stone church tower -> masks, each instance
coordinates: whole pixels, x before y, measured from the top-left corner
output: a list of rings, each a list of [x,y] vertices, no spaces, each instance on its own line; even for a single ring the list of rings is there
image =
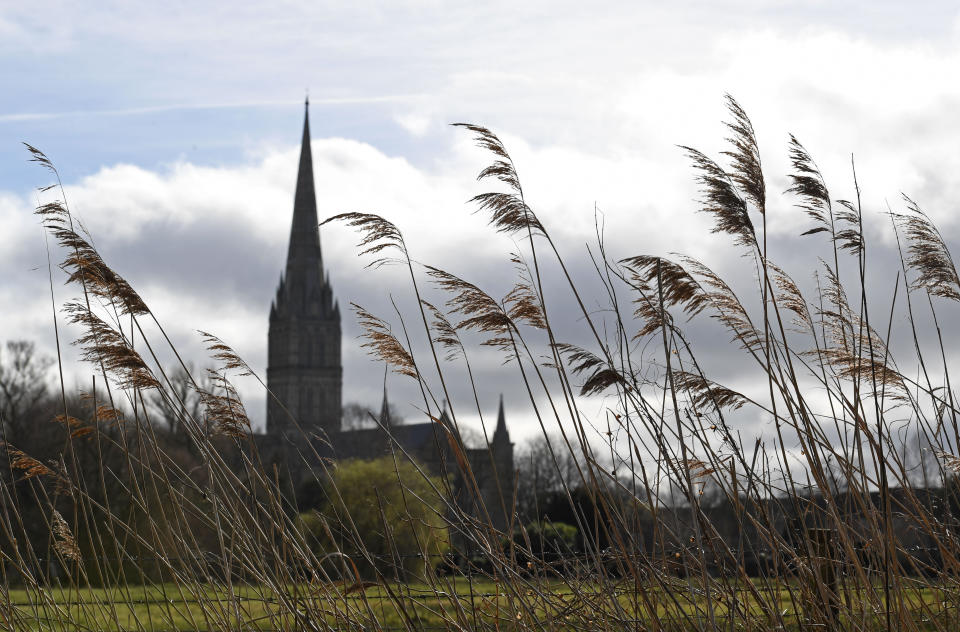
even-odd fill
[[[293,420],[307,433],[322,431],[329,436],[340,431],[342,380],[340,311],[323,268],[313,173],[307,100],[286,268],[280,279],[269,317],[267,382],[269,391],[275,396],[268,403],[266,429],[269,435],[280,436],[290,431],[302,437]]]
[[[397,453],[409,455],[433,474],[449,478],[455,502],[476,517],[490,515],[494,526],[505,530],[509,524],[515,473],[512,448],[501,397],[496,429],[489,444],[485,448],[458,449],[467,458],[475,484],[468,484],[453,445],[461,439],[445,408],[436,423],[432,420],[405,424],[391,418],[385,385],[377,428],[341,429],[342,392],[341,319],[339,308],[323,268],[313,174],[308,113],[305,113],[302,141],[286,265],[270,309],[267,376],[268,396],[266,433],[257,440],[267,460],[283,464],[295,493],[324,476],[314,457],[344,459],[370,459]]]

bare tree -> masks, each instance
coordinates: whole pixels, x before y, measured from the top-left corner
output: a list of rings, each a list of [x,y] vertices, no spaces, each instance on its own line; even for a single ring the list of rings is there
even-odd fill
[[[568,486],[575,487],[581,483],[576,457],[557,436],[549,438],[542,435],[534,437],[521,448],[516,460],[516,466],[519,471],[518,508],[522,515],[532,518],[539,514],[539,507],[550,494],[561,491],[565,482]]]
[[[353,430],[374,427],[376,423],[372,420],[375,415],[371,408],[355,402],[349,402],[342,407],[341,428],[344,430]]]
[[[342,407],[341,428],[344,430],[353,430],[366,429],[378,427],[377,422],[380,417],[380,412],[376,411],[372,408],[355,402],[349,402]],[[391,404],[388,404],[388,414],[391,425],[397,425],[402,424],[403,420],[398,409]]]
[[[465,448],[472,449],[488,449],[488,444],[483,432],[474,427],[461,424],[458,429],[461,442]]]
[[[38,407],[47,395],[49,386],[47,373],[53,363],[53,358],[37,354],[35,345],[32,341],[20,340],[9,340],[0,350],[0,426],[8,442],[17,443],[22,436],[33,411]]]
[[[172,436],[178,438],[184,435],[184,424],[189,418],[199,423],[202,418],[202,404],[198,389],[208,391],[212,389],[209,375],[206,370],[196,371],[193,364],[188,362],[186,368],[178,366],[167,371],[171,387],[163,392],[157,391],[150,396],[148,402],[155,421],[159,421],[169,431]]]

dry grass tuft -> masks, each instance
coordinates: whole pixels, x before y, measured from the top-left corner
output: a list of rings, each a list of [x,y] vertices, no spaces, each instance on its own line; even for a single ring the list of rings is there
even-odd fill
[[[271,438],[257,438],[231,375],[254,375],[249,365],[217,336],[199,332],[217,367],[200,386],[185,367],[180,374],[161,372],[159,357],[181,357],[164,334],[159,342],[138,325],[147,308],[125,281],[105,264],[63,201],[44,203],[36,211],[64,253],[63,272],[79,296],[64,311],[84,331],[76,343],[96,374],[86,397],[62,387],[27,413],[0,388],[0,424],[8,467],[0,479],[0,617],[10,629],[372,629],[780,630],[893,629],[951,632],[958,628],[960,559],[960,440],[951,367],[952,340],[937,298],[960,300],[960,283],[945,238],[911,199],[892,222],[909,243],[902,261],[908,305],[871,296],[859,185],[853,173],[854,201],[832,200],[824,176],[806,149],[791,135],[789,190],[828,254],[807,283],[776,265],[767,249],[767,193],[756,134],[744,109],[729,96],[727,166],[685,146],[715,231],[749,255],[734,283],[691,256],[610,257],[601,236],[590,261],[599,280],[580,289],[541,221],[529,208],[516,166],[498,136],[482,126],[462,125],[494,159],[479,174],[507,188],[473,198],[496,230],[529,237],[503,259],[516,270],[503,299],[437,267],[415,265],[398,227],[376,214],[346,213],[329,218],[361,231],[360,252],[375,256],[374,267],[398,258],[408,267],[416,318],[397,313],[402,330],[354,304],[366,353],[416,381],[431,423],[413,430],[429,459],[412,460],[402,426],[352,435],[383,450],[375,484],[369,469],[348,488],[335,476],[348,468],[313,431],[317,420],[301,419]],[[475,340],[507,351],[502,375],[517,384],[541,432],[506,468],[501,432],[466,450],[468,409],[483,417],[488,385],[475,383],[467,352]],[[930,313],[918,318],[909,301],[918,289],[927,293]],[[442,294],[443,303],[421,297],[421,277]],[[29,145],[31,159],[56,175],[49,158]],[[422,371],[415,358],[428,352],[437,371]],[[734,343],[717,354],[716,329]]]

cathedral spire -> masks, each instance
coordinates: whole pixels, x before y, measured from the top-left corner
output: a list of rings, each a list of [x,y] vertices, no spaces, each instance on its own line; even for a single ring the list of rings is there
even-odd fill
[[[288,281],[304,281],[296,277],[313,277],[318,283],[323,283],[322,261],[319,237],[318,220],[313,172],[309,122],[309,98],[305,102],[304,121],[297,180],[295,192],[293,218],[291,229],[286,268],[286,277]]]
[[[386,382],[386,372],[385,370],[384,381],[383,396],[379,418],[380,424],[384,427],[388,427],[392,425],[392,420],[390,415],[387,391]]]
[[[497,422],[496,428],[493,435],[493,443],[509,443],[509,433],[506,426],[505,414],[504,409],[503,396],[501,393],[499,404]]]
[[[269,390],[275,397],[268,399],[267,433],[282,434],[293,428],[292,419],[302,427],[331,433],[340,431],[342,388],[341,338],[340,316],[329,281],[323,270],[310,140],[309,101],[305,99],[303,130],[286,267],[278,285],[275,299],[271,305],[269,321],[267,382]]]

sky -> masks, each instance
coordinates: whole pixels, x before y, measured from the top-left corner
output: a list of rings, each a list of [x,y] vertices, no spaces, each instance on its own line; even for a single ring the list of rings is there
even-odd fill
[[[960,18],[955,3],[730,1],[588,3],[296,2],[251,3],[183,2],[21,3],[0,2],[0,339],[31,338],[46,353],[55,353],[45,237],[31,211],[50,175],[28,161],[24,140],[46,152],[60,171],[69,205],[93,236],[105,260],[137,288],[185,356],[205,364],[198,329],[218,334],[262,373],[265,368],[267,316],[286,251],[305,94],[309,93],[319,216],[349,211],[379,212],[403,229],[414,259],[450,270],[499,296],[510,290],[511,254],[523,245],[490,229],[468,200],[488,187],[474,178],[489,160],[453,122],[481,123],[501,136],[517,165],[528,201],[554,237],[594,309],[604,309],[587,249],[600,222],[610,258],[679,252],[697,256],[725,275],[749,280],[750,273],[728,239],[710,234],[710,220],[697,212],[697,185],[679,145],[693,145],[714,156],[724,149],[725,93],[731,93],[750,114],[757,132],[771,196],[768,222],[774,259],[807,280],[826,251],[797,236],[810,225],[785,191],[788,133],[794,133],[814,155],[839,198],[852,195],[851,154],[855,159],[872,241],[889,249],[893,242],[884,213],[906,191],[935,219],[949,241],[958,235],[960,91]],[[408,316],[414,305],[402,269],[368,269],[356,255],[357,235],[338,225],[321,230],[325,261],[339,304],[358,303],[396,323],[391,297]],[[490,418],[502,392],[515,438],[538,430],[517,376],[493,350],[477,348],[475,358],[479,396]],[[344,399],[377,407],[383,386],[382,366],[364,355],[354,317],[344,308]],[[723,338],[706,334],[705,355],[722,369],[729,385],[749,388],[749,373]],[[409,420],[418,420],[417,391],[403,376],[389,377],[391,399]],[[587,341],[584,324],[570,305],[561,305],[556,320],[571,341]],[[253,420],[263,421],[263,393],[246,382],[242,386]],[[887,292],[895,268],[880,264],[874,281]],[[67,379],[85,384],[90,370],[71,361]],[[458,379],[452,394],[469,410],[471,391]],[[581,402],[589,414],[602,417],[605,403],[600,399]],[[72,296],[55,276],[55,302]],[[547,292],[562,293],[558,277],[550,277]]]

